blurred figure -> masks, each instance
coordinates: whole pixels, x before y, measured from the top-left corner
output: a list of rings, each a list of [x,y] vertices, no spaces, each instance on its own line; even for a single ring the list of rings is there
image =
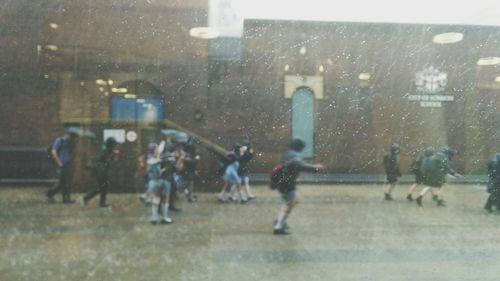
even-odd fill
[[[401,177],[401,174],[399,166],[397,157],[400,152],[400,145],[395,143],[391,146],[390,153],[384,155],[383,163],[385,171],[387,178],[387,187],[384,196],[385,200],[393,200],[392,193],[395,188],[398,181],[398,177]]]
[[[147,192],[149,183],[149,177],[147,169],[147,164],[148,160],[153,158],[155,157],[154,155],[156,150],[158,146],[156,143],[149,143],[147,147],[147,151],[146,154],[145,159],[139,158],[139,165],[142,171],[142,166],[144,166],[144,170],[145,172],[142,178],[145,190],[146,191],[142,194],[141,194],[139,198],[142,203],[146,205],[148,205],[152,203],[152,199],[149,193]]]
[[[56,138],[52,145],[51,152],[52,159],[57,166],[59,175],[58,182],[55,187],[47,191],[46,195],[49,201],[50,202],[54,202],[54,197],[56,193],[61,192],[62,194],[62,202],[65,204],[71,204],[76,202],[70,198],[71,194],[71,182],[73,158],[73,150],[78,134],[68,129],[63,136]]]
[[[97,187],[84,195],[80,199],[80,203],[85,206],[92,198],[98,194],[100,194],[100,208],[110,208],[106,201],[107,192],[109,185],[109,171],[112,161],[116,161],[119,152],[118,147],[118,143],[113,137],[106,139],[104,146],[95,158],[93,159],[90,167],[93,175],[97,181]]]
[[[423,183],[423,175],[421,169],[422,162],[425,156],[426,157],[431,157],[434,153],[434,148],[429,146],[430,147],[427,147],[423,153],[419,154],[413,163],[411,167],[411,172],[415,174],[415,182],[410,188],[408,192],[407,199],[409,201],[413,201],[413,193],[417,187]],[[437,200],[437,196],[433,192],[431,188],[430,191],[432,195],[433,200]]]
[[[241,179],[241,184],[244,185],[245,190],[247,199],[250,200],[256,199],[251,190],[248,165],[250,161],[253,157],[254,155],[254,151],[249,140],[244,140],[241,142],[243,153],[240,159],[240,166],[238,172],[239,175]]]
[[[236,144],[232,151],[228,152],[225,158],[225,166],[224,173],[221,178],[224,180],[224,185],[221,191],[218,195],[217,198],[219,202],[223,203],[227,202],[225,194],[232,185],[234,185],[239,195],[239,199],[241,204],[245,204],[248,200],[245,195],[241,191],[241,179],[238,172],[240,165],[239,161],[242,154],[242,147],[240,144]]]
[[[285,204],[275,220],[274,225],[273,234],[278,235],[285,235],[290,234],[287,227],[286,222],[294,207],[298,202],[296,194],[296,181],[301,171],[302,172],[319,172],[325,170],[324,166],[320,164],[309,164],[304,161],[301,155],[301,153],[306,145],[304,141],[299,138],[294,138],[291,142],[288,150],[282,155],[281,163],[283,166],[280,179],[277,188]]]
[[[160,154],[163,150],[165,145],[164,141],[158,145],[154,151],[152,156],[147,161],[147,168],[149,180],[148,185],[148,193],[152,196],[151,221],[152,225],[156,225],[158,220],[158,215],[159,211],[162,215],[161,224],[169,224],[173,222],[171,218],[168,216],[169,206],[169,200],[171,185],[169,181],[165,180],[162,176],[165,170],[162,166],[162,162],[160,158]]]
[[[421,208],[423,196],[433,188],[438,188],[436,202],[437,206],[442,207],[446,206],[445,202],[442,197],[443,189],[446,182],[446,177],[454,178],[463,177],[453,170],[450,162],[454,154],[454,151],[447,147],[443,147],[440,151],[429,157],[424,157],[422,161],[421,172],[422,170],[424,188],[416,199],[416,202]]]
[[[495,206],[496,210],[500,210],[500,153],[498,152],[493,155],[488,163],[488,177],[487,190],[490,194],[487,200],[486,204],[484,208],[489,212],[493,211],[492,207]]]
[[[196,167],[198,160],[199,162],[200,156],[196,152],[196,147],[190,143],[185,143],[183,147],[180,152],[179,158],[176,164],[176,171],[174,174],[174,178],[177,188],[181,191],[185,193],[187,198],[188,202],[197,202],[197,197],[194,193],[194,180],[196,176]]]

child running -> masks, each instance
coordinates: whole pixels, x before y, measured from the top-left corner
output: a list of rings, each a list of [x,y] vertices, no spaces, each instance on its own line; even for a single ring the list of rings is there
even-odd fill
[[[318,164],[315,165],[304,162],[301,153],[306,145],[304,141],[298,138],[294,138],[291,142],[288,150],[283,155],[281,161],[283,167],[279,184],[277,188],[285,204],[275,220],[273,234],[278,235],[286,235],[290,234],[286,222],[294,207],[298,202],[296,194],[296,181],[301,171],[302,172],[319,172],[325,170],[325,166]]]

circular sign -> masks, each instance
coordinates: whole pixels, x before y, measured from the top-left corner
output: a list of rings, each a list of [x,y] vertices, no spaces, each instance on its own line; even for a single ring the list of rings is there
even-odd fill
[[[127,141],[132,142],[136,141],[138,136],[136,132],[134,131],[129,131],[126,133],[126,137]]]

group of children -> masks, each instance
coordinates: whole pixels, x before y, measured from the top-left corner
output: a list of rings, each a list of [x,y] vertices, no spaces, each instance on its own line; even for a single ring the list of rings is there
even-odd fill
[[[229,193],[229,200],[243,204],[247,203],[249,201],[255,199],[250,186],[249,171],[248,164],[254,155],[254,151],[249,140],[243,140],[242,142],[235,145],[231,151],[229,151],[221,161],[221,167],[219,172],[224,182],[221,192],[217,196],[217,200],[221,203],[225,203],[229,201],[226,198],[226,193]],[[238,197],[234,196],[237,191]]]
[[[442,207],[446,206],[445,202],[442,197],[442,193],[447,177],[454,178],[463,177],[453,170],[450,162],[454,154],[452,149],[445,147],[436,152],[433,147],[428,147],[415,159],[411,167],[412,174],[415,174],[415,182],[410,188],[406,197],[408,201],[415,201],[418,206],[422,207],[422,201],[424,196],[429,192],[432,194],[432,198],[438,206]],[[384,196],[385,200],[393,200],[392,193],[396,185],[401,174],[398,163],[397,156],[401,150],[399,144],[393,144],[389,153],[384,156],[384,167],[387,177],[387,187]],[[413,199],[413,193],[419,185],[423,185],[424,187],[416,199]],[[432,189],[435,188],[436,192]]]
[[[185,193],[187,198],[188,202],[197,202],[197,197],[193,191],[193,184],[196,174],[196,165],[200,158],[196,151],[196,148],[191,141],[180,143],[164,140],[160,144],[150,143],[148,146],[148,150],[146,158],[146,173],[144,176],[144,183],[147,191],[139,198],[145,203],[151,203],[151,223],[154,225],[158,223],[158,216],[161,215],[160,224],[169,224],[173,222],[168,215],[169,210],[177,211],[174,205],[175,199],[178,191]]]

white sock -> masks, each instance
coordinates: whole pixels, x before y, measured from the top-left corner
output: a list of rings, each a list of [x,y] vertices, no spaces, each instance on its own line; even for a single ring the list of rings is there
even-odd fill
[[[234,198],[234,194],[236,189],[236,185],[233,184],[230,189],[230,197]]]
[[[249,197],[253,197],[255,196],[251,193],[250,189],[250,186],[248,182],[245,183],[245,188],[247,196]]]
[[[153,203],[152,206],[152,221],[157,221],[158,217],[158,206],[160,205]]]
[[[163,212],[163,219],[167,219],[168,217],[168,211],[169,205],[168,203],[164,203],[162,204]]]
[[[283,226],[288,216],[289,215],[285,212],[281,212],[278,217],[277,222],[275,226],[275,229],[279,229],[283,228]]]

